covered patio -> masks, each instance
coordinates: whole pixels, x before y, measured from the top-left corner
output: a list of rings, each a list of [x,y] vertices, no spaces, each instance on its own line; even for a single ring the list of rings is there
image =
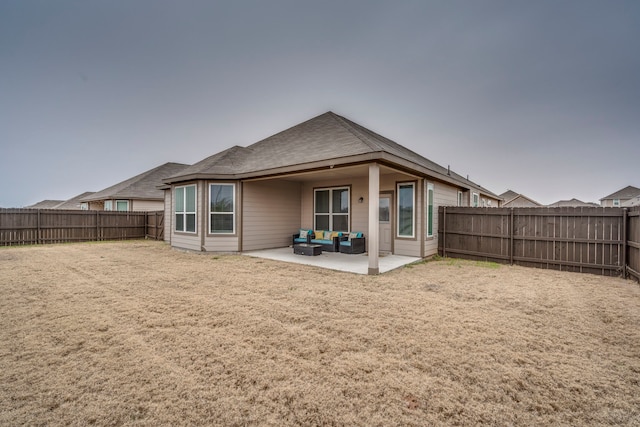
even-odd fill
[[[307,265],[334,270],[359,274],[369,274],[369,258],[367,253],[356,255],[350,255],[341,253],[325,252],[317,256],[307,256],[294,254],[291,247],[259,250],[243,252],[243,255],[286,262]],[[421,258],[388,254],[382,254],[378,257],[379,265],[379,273],[384,273],[395,269],[421,260]]]

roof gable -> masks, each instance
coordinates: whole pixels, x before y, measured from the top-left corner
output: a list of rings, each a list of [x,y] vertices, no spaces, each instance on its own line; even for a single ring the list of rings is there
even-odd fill
[[[505,203],[519,196],[520,194],[515,192],[511,190],[508,190],[498,196],[504,199]]]

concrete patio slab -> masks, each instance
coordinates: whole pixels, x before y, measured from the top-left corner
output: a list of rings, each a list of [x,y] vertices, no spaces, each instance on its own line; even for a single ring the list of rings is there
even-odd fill
[[[360,274],[368,274],[368,258],[367,254],[350,255],[341,253],[325,252],[317,256],[294,255],[292,247],[285,247],[283,248],[278,248],[244,252],[243,255],[287,262],[314,266],[329,269]],[[422,258],[385,254],[381,254],[379,260],[379,272],[384,273],[414,262],[420,261]]]

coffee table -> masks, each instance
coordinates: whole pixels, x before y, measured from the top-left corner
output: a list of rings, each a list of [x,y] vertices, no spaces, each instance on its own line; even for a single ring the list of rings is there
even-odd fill
[[[316,256],[322,254],[322,245],[317,245],[305,243],[300,243],[302,244],[297,244],[293,246],[293,250],[294,254],[304,255],[309,256]]]

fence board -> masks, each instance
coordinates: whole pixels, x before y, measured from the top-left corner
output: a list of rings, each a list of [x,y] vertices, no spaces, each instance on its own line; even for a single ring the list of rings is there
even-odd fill
[[[640,262],[640,207],[631,209],[587,207],[573,208],[495,208],[441,207],[439,211],[439,251],[441,255],[516,264],[525,266],[614,276],[628,274],[639,280]]]
[[[630,209],[628,213],[627,232],[628,239],[627,244],[627,274],[640,282],[640,207],[635,207]]]
[[[88,241],[136,239],[143,238],[162,238],[157,231],[149,233],[149,217],[155,217],[155,223],[162,223],[163,212],[127,212],[105,211],[54,210],[32,209],[0,209],[0,246],[59,243]]]

